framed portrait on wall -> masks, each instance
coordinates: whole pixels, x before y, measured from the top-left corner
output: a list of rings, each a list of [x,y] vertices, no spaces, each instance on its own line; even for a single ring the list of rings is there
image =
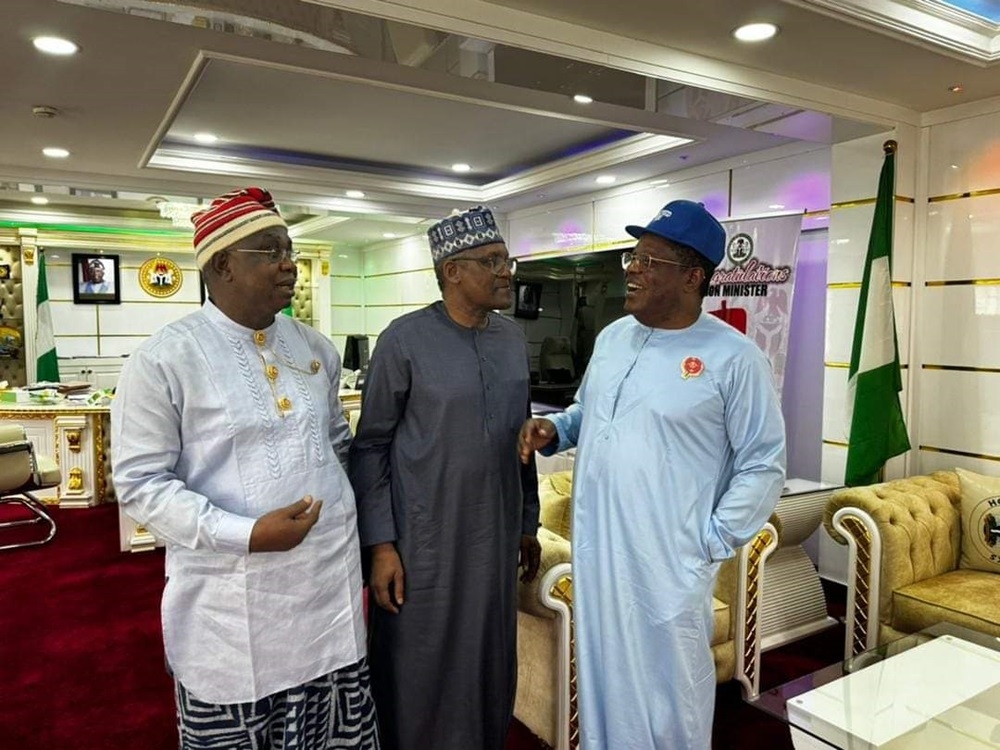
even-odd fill
[[[115,255],[73,253],[72,260],[74,304],[120,304],[120,275],[119,256]]]

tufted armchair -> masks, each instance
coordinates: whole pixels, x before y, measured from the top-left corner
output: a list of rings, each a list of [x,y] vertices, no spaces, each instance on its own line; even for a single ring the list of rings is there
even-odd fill
[[[571,513],[572,471],[563,471],[539,477],[541,563],[538,577],[529,584],[519,583],[518,642],[518,681],[514,716],[555,750],[574,750],[578,742],[575,664],[573,650],[571,542]],[[773,516],[771,520],[750,544],[741,549],[736,557],[722,564],[713,597],[714,627],[712,646],[717,682],[739,679],[747,696],[756,696],[759,686],[760,643],[757,614],[762,588],[760,575],[765,560],[778,546],[777,518]]]
[[[916,476],[869,486],[844,489],[832,495],[825,510],[824,523],[832,538],[849,547],[846,657],[940,622],[953,623],[1000,637],[1000,576],[994,573],[960,568],[961,534],[961,489],[956,472],[940,471],[928,476]]]

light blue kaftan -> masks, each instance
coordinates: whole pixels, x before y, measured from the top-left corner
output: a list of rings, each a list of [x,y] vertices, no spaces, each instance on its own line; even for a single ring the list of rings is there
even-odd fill
[[[767,358],[751,340],[717,318],[703,313],[691,327],[679,330],[652,329],[627,315],[602,331],[573,406],[552,418],[559,432],[559,451],[578,444],[574,481],[573,548],[575,606],[582,746],[588,750],[709,750],[715,697],[714,667],[710,647],[712,628],[711,598],[719,561],[729,558],[764,525],[778,500],[784,480],[785,442],[783,418]]]

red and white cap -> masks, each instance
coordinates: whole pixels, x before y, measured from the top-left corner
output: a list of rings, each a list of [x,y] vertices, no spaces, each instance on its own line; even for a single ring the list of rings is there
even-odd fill
[[[259,187],[248,187],[232,191],[213,200],[208,208],[192,215],[191,220],[194,226],[194,245],[198,267],[202,270],[214,254],[259,231],[273,227],[287,227],[286,223],[279,215],[269,192]]]

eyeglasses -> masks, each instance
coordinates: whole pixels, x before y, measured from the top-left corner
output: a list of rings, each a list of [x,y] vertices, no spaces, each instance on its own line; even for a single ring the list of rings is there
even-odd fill
[[[690,264],[684,263],[677,261],[657,258],[646,254],[637,253],[630,251],[624,251],[621,256],[622,269],[627,270],[634,262],[642,273],[649,270],[653,262],[678,266],[684,268],[690,268]]]
[[[495,275],[500,275],[506,268],[512,275],[516,273],[517,261],[515,258],[506,258],[497,255],[493,255],[485,258],[451,258],[448,260],[459,261],[473,261],[478,263],[489,270]]]
[[[299,257],[299,251],[290,246],[286,248],[275,247],[262,249],[240,248],[230,248],[236,252],[251,253],[264,255],[267,262],[271,264],[277,264],[286,260],[294,263]]]

